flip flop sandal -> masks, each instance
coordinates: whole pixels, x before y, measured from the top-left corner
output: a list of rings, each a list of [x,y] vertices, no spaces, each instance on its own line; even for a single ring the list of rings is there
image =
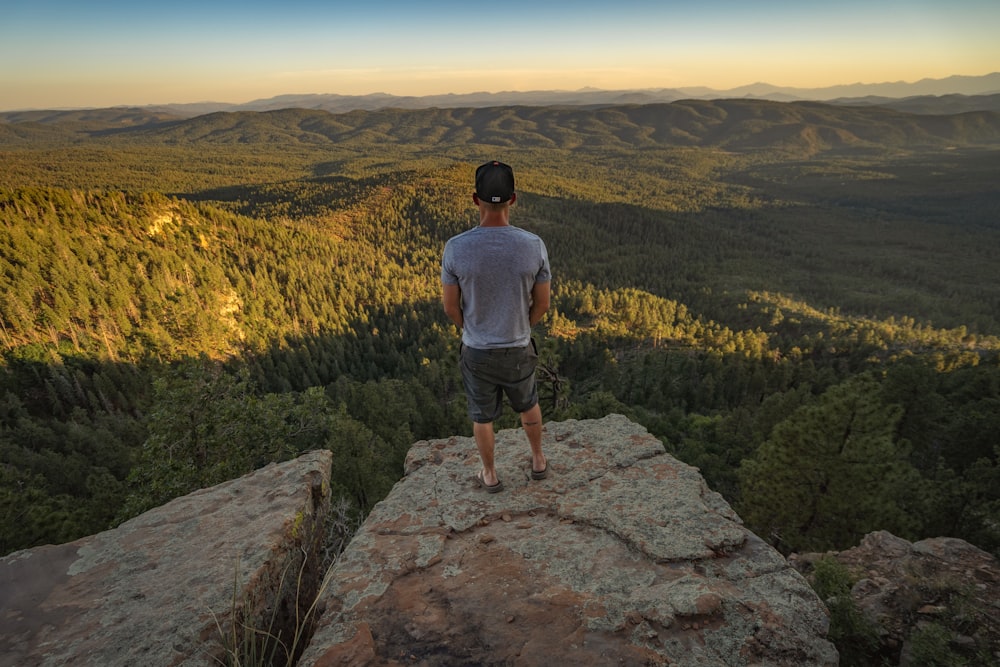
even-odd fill
[[[489,485],[485,483],[483,470],[476,474],[477,483],[489,493],[497,493],[503,490],[503,483],[498,479],[497,483],[493,485]]]

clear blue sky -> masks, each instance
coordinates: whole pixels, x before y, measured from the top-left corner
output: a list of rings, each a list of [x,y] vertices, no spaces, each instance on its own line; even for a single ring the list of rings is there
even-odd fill
[[[283,94],[313,93],[425,95],[453,92],[597,88],[668,88],[702,86],[724,89],[757,82],[799,87],[941,78],[955,74],[977,76],[1000,70],[1000,0],[787,0],[753,1],[708,0],[500,1],[484,3],[451,1],[287,0],[282,2],[177,0],[173,2],[58,0],[3,0],[0,16],[0,110],[151,104],[201,101],[242,102]]]

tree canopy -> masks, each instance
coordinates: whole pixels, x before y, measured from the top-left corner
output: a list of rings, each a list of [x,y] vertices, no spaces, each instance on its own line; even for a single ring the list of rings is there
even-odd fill
[[[5,178],[0,195],[0,552],[66,540],[98,531],[168,499],[317,447],[334,451],[334,488],[362,514],[389,491],[414,440],[470,433],[457,368],[458,333],[439,306],[439,263],[444,240],[476,223],[470,197],[474,164],[493,157],[515,164],[519,195],[511,221],[545,238],[554,272],[552,310],[536,331],[540,344],[540,390],[546,420],[625,414],[648,428],[737,507],[751,529],[783,550],[843,548],[871,529],[884,528],[909,537],[955,535],[997,553],[1000,548],[997,433],[1000,429],[1000,196],[995,187],[996,146],[981,137],[948,151],[932,141],[877,140],[887,117],[774,105],[772,123],[839,124],[867,137],[859,149],[794,133],[770,145],[754,134],[754,105],[732,104],[727,138],[677,139],[724,106],[557,111],[521,109],[435,112],[223,114],[126,132],[40,133],[31,141],[0,141]],[[949,141],[968,131],[968,118],[950,124]],[[498,425],[519,424],[508,410]]]

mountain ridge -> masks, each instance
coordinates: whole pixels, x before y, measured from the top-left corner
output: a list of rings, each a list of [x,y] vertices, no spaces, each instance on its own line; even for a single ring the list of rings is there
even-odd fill
[[[947,95],[982,96],[1000,94],[1000,72],[980,76],[954,76],[941,79],[922,79],[913,83],[899,81],[874,84],[854,83],[821,88],[799,88],[775,85],[761,82],[724,90],[700,87],[660,88],[612,90],[586,88],[568,91],[556,90],[481,92],[420,96],[396,96],[385,92],[358,96],[331,94],[289,94],[255,100],[242,104],[218,106],[212,110],[271,110],[288,107],[321,109],[329,111],[372,110],[387,108],[479,107],[521,105],[545,106],[560,105],[616,105],[620,104],[672,102],[687,99],[709,99],[746,98],[780,101],[822,101],[833,102],[838,99],[871,96],[893,99]],[[207,106],[186,109],[184,105],[167,105],[155,108],[180,114]]]
[[[635,149],[663,147],[701,147],[741,152],[767,150],[807,156],[834,151],[866,152],[917,148],[937,150],[995,145],[1000,141],[1000,111],[976,111],[942,116],[910,113],[872,105],[839,106],[818,102],[777,102],[749,99],[721,100],[684,100],[671,103],[621,105],[595,108],[576,106],[528,106],[358,110],[338,114],[318,109],[289,108],[265,111],[222,111],[186,118],[141,109],[67,112],[28,112],[0,115],[0,145],[21,145],[62,137],[64,141],[125,141],[149,144],[180,145],[204,142],[218,145],[268,142],[315,147],[326,144],[362,148],[375,144],[401,146],[407,145],[466,146],[471,144],[570,149]]]
[[[841,99],[882,98],[893,100],[915,97],[958,95],[974,97],[1000,95],[1000,71],[978,76],[956,75],[938,79],[926,78],[913,82],[854,83],[815,88],[799,88],[758,82],[729,89],[715,89],[704,86],[610,90],[587,87],[574,90],[549,90],[452,93],[421,96],[401,96],[380,92],[358,95],[330,93],[290,93],[238,103],[207,101],[192,103],[171,103],[134,106],[150,111],[190,117],[218,111],[260,111],[287,108],[313,108],[336,112],[389,108],[478,107],[521,105],[545,106],[558,105],[607,105],[611,104],[669,102],[686,99],[721,99],[737,97],[778,101],[824,101],[834,103]],[[19,111],[41,111],[41,108],[0,111],[0,116]],[[82,108],[64,108],[56,111],[78,111]]]

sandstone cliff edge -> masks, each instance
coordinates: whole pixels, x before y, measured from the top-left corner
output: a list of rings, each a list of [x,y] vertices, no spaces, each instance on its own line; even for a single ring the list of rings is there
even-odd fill
[[[745,527],[723,498],[708,488],[697,470],[670,457],[656,438],[622,416],[611,415],[603,419],[546,423],[544,442],[551,469],[548,480],[531,481],[527,446],[519,429],[497,433],[497,462],[506,491],[489,495],[474,484],[479,461],[471,437],[417,442],[408,455],[404,477],[374,510],[324,580],[318,570],[324,518],[329,508],[330,452],[318,452],[176,500],[106,532],[71,543],[17,552],[0,560],[0,664],[203,665],[225,661],[224,635],[244,623],[260,624],[279,617],[278,628],[307,611],[319,585],[315,626],[299,665],[502,665],[595,664],[636,665],[836,665],[837,653],[827,638],[828,613],[800,573]]]

